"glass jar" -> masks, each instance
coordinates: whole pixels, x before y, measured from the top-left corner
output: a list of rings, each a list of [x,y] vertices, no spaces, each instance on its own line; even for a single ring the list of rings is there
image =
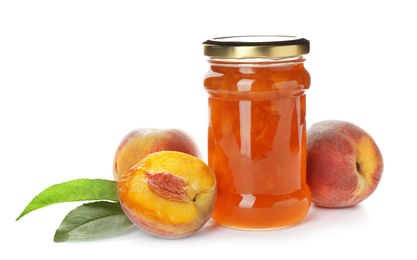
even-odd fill
[[[231,228],[255,230],[274,229],[292,225],[303,220],[311,207],[311,193],[306,181],[306,91],[310,85],[310,76],[304,65],[304,55],[309,53],[309,41],[303,38],[288,36],[239,36],[215,38],[203,42],[204,55],[208,57],[209,69],[204,79],[204,86],[209,95],[208,164],[217,176],[218,192],[212,217],[217,223]]]

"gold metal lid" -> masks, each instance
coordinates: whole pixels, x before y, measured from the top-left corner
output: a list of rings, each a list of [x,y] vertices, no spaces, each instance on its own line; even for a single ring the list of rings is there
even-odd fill
[[[294,57],[309,53],[310,45],[309,41],[303,38],[299,38],[294,36],[268,35],[251,35],[247,36],[237,36],[213,38],[204,42],[203,41],[204,51],[204,55],[213,58],[226,58],[235,59],[258,58],[283,58]]]

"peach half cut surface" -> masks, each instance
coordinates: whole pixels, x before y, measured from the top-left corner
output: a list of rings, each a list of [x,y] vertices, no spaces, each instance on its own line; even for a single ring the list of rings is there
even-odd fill
[[[307,135],[307,182],[310,187],[312,194],[312,204],[323,207],[336,208],[353,206],[361,202],[370,196],[377,188],[382,176],[383,170],[383,158],[381,152],[376,143],[369,133],[353,123],[339,120],[325,120],[314,124],[308,128]]]
[[[216,178],[214,174],[204,161],[194,156],[185,153],[173,151],[163,151],[153,153],[147,156],[123,175],[119,181],[117,190],[121,205],[125,213],[134,224],[147,233],[164,238],[181,238],[192,234],[201,229],[210,218],[212,213],[217,191]]]
[[[118,146],[115,153],[113,163],[113,172],[114,178],[117,182],[124,173],[125,173],[136,164],[140,162],[143,158],[152,153],[162,151],[176,151],[186,153],[197,157],[201,159],[202,157],[201,152],[196,142],[192,136],[183,130],[171,128],[162,129],[154,128],[138,128],[132,130],[123,137]]]

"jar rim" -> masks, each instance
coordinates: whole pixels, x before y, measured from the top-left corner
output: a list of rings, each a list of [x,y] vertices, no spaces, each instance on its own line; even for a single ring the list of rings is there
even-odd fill
[[[238,36],[216,37],[203,42],[204,51],[204,55],[214,58],[230,58],[235,59],[258,58],[285,58],[303,55],[309,53],[310,43],[307,39],[294,36],[280,35],[248,35],[246,36]]]

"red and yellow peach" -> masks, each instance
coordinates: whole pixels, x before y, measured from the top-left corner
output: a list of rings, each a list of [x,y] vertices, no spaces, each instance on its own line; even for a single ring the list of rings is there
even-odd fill
[[[335,208],[346,207],[356,205],[370,196],[376,189],[381,179],[383,171],[383,158],[381,152],[373,138],[363,129],[349,122],[337,120],[328,120],[315,123],[308,128],[307,135],[307,182],[310,187],[312,194],[312,201],[316,206]]]
[[[162,151],[176,151],[186,153],[202,159],[201,152],[195,140],[189,134],[182,130],[170,128],[166,129],[148,128],[139,128],[131,131],[122,139],[117,148],[114,156],[113,165],[113,172],[114,178],[117,182],[124,173],[125,173],[136,164],[140,162],[143,158],[152,153]]]

